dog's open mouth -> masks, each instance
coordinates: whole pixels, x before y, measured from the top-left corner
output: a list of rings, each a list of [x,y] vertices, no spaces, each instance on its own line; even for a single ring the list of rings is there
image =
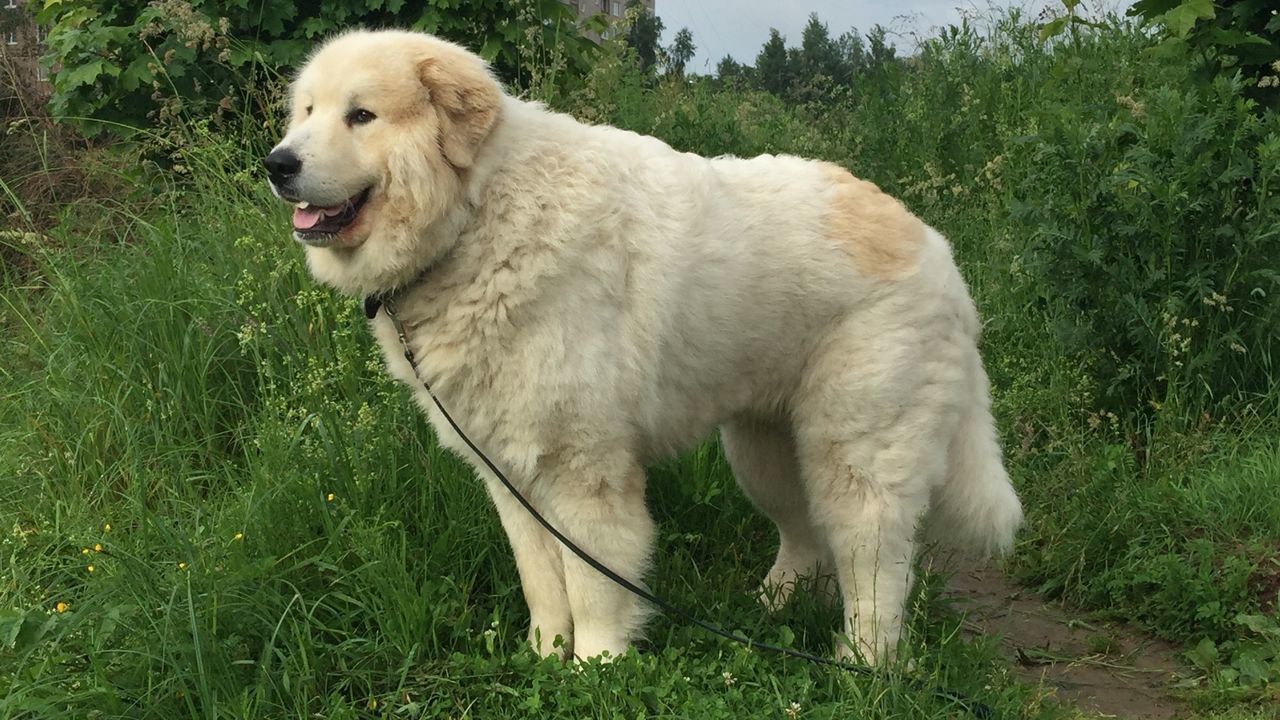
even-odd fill
[[[368,188],[336,205],[324,207],[304,202],[296,204],[292,220],[295,236],[300,241],[310,245],[323,247],[334,243],[340,233],[355,222],[369,197],[372,188]]]

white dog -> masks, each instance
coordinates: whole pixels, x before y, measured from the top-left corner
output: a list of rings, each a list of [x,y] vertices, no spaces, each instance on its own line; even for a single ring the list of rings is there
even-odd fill
[[[986,553],[1007,550],[1023,514],[1003,467],[989,409],[988,384],[976,346],[980,323],[945,239],[873,185],[831,164],[784,156],[706,159],[625,130],[588,125],[505,94],[481,59],[458,46],[420,33],[360,31],[342,35],[320,48],[295,80],[289,133],[265,161],[275,193],[295,206],[293,230],[317,279],[355,297],[393,293],[422,374],[466,432],[556,526],[610,568],[639,583],[650,561],[656,530],[645,505],[644,464],[699,444],[717,425],[739,485],[778,526],[781,547],[764,583],[784,596],[797,577],[835,573],[844,607],[846,642],[837,651],[881,660],[896,649],[919,523],[939,537]],[[370,322],[391,373],[412,388],[444,444],[467,457],[485,480],[514,551],[531,617],[531,640],[540,651],[585,657],[623,653],[645,619],[643,604],[564,549],[503,489],[446,424],[405,359],[393,325],[384,312]]]

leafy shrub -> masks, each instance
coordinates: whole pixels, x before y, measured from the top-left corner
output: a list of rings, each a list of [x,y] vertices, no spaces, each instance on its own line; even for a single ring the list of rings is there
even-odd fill
[[[1044,312],[1062,346],[1098,379],[1103,408],[1124,415],[1157,409],[1169,402],[1189,404],[1193,409],[1218,409],[1227,401],[1263,395],[1275,386],[1275,370],[1271,362],[1280,328],[1280,272],[1273,263],[1280,245],[1280,116],[1256,114],[1238,79],[1221,78],[1206,90],[1161,87],[1104,102],[1064,103],[1038,113],[1039,132],[1012,147],[1008,163],[1023,170],[1012,178],[1011,218],[1026,238],[1015,282]]]
[[[1245,632],[1240,638],[1218,643],[1207,637],[1186,653],[1187,657],[1213,681],[1231,688],[1237,685],[1246,690],[1280,682],[1280,620],[1265,615],[1240,613],[1234,620]]]
[[[52,113],[57,116],[100,121],[94,128],[128,129],[164,121],[168,115],[271,118],[270,92],[255,94],[255,89],[299,64],[318,40],[350,27],[401,27],[430,32],[465,44],[493,62],[507,80],[537,83],[539,72],[570,76],[585,69],[592,44],[577,34],[572,10],[556,0],[522,0],[518,2],[435,0],[411,4],[400,0],[334,0],[321,8],[276,0],[248,3],[225,0],[67,0],[46,4],[38,19],[51,25],[48,61],[62,68],[53,77]]]
[[[1253,92],[1257,99],[1274,107],[1280,102],[1280,21],[1274,2],[1267,0],[1139,0],[1130,9],[1130,14],[1139,16],[1163,28],[1163,40],[1151,50],[1153,54],[1167,61],[1192,60],[1206,79],[1239,73],[1258,82]]]

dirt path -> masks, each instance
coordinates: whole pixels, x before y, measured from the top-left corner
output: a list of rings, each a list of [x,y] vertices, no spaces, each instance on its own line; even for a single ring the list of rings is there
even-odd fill
[[[960,560],[949,563],[950,579],[947,596],[955,600],[957,609],[967,613],[966,628],[970,633],[1002,636],[1001,644],[1017,673],[1025,680],[1042,686],[1057,700],[1101,716],[1141,720],[1163,720],[1180,717],[1187,707],[1171,696],[1170,688],[1187,665],[1179,657],[1179,648],[1119,623],[1089,621],[1013,582],[996,567],[980,567]]]

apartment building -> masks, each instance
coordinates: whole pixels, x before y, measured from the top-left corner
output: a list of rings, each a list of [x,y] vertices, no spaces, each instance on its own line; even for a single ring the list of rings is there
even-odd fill
[[[43,28],[36,23],[27,6],[29,0],[0,0],[0,55],[4,60],[4,72],[10,72],[17,76],[0,80],[4,84],[11,84],[43,93],[49,92],[47,72],[37,61],[45,51],[45,33]]]
[[[573,8],[577,13],[579,20],[583,20],[596,15],[604,15],[609,21],[617,21],[622,19],[629,0],[561,0],[561,2]],[[650,15],[655,14],[655,0],[641,0],[641,4]],[[595,39],[593,35],[589,35]]]

